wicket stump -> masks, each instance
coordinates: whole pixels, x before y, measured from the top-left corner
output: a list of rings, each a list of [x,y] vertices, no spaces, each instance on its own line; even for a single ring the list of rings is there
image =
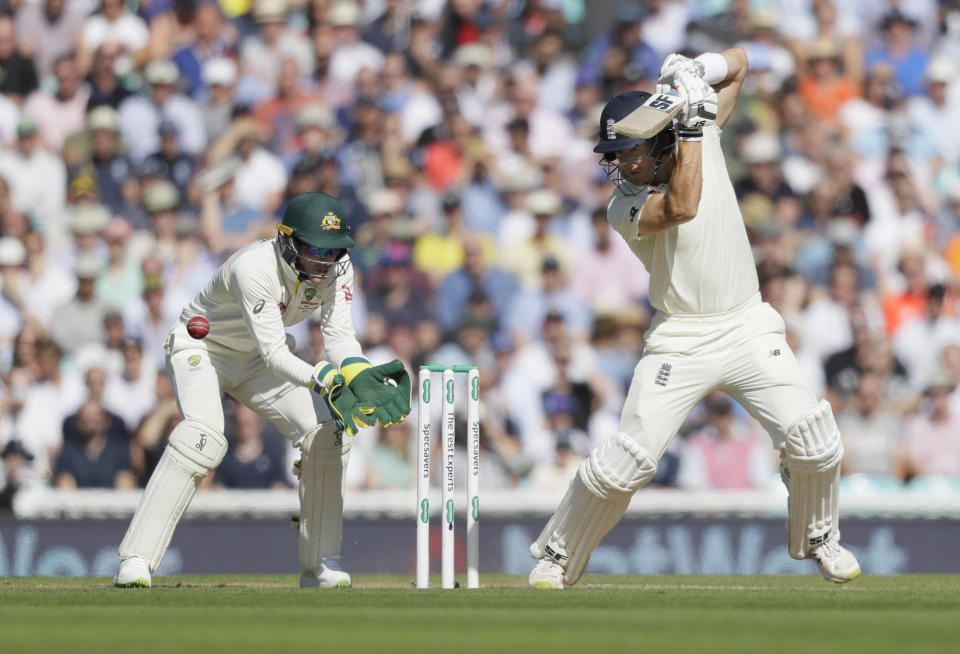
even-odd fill
[[[455,471],[454,467],[456,373],[466,373],[468,385],[467,414],[468,429],[467,520],[467,588],[479,588],[479,458],[480,454],[479,431],[479,375],[476,366],[458,365],[421,365],[418,380],[418,436],[417,491],[417,543],[416,588],[429,588],[430,466],[432,430],[430,410],[432,372],[442,372],[442,475],[441,546],[442,553],[441,588],[455,588],[454,572],[455,546],[454,507]]]

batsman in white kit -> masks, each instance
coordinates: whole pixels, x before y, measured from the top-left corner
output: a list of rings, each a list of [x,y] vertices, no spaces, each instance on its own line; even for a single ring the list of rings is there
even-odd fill
[[[633,91],[613,97],[602,110],[598,152],[603,154],[601,165],[617,187],[609,200],[607,218],[650,272],[650,301],[657,310],[647,332],[644,352],[636,367],[621,416],[619,430],[600,443],[581,464],[560,505],[530,549],[537,562],[528,578],[531,587],[561,588],[578,582],[595,547],[621,518],[635,492],[652,479],[659,459],[694,406],[713,390],[721,390],[742,404],[766,429],[780,454],[782,478],[788,490],[788,551],[794,559],[815,559],[824,578],[837,583],[849,582],[861,573],[855,556],[839,544],[838,503],[842,443],[829,403],[816,399],[786,341],[784,320],[761,298],[753,256],[720,145],[721,129],[730,117],[749,67],[744,51],[733,49],[691,59],[675,54],[663,61],[657,93],[675,91],[685,102],[674,123],[645,139],[616,124],[640,109],[625,125],[650,124],[648,93]]]
[[[354,274],[348,250],[354,243],[340,202],[326,193],[304,193],[294,198],[287,207],[275,238],[257,241],[235,252],[184,310],[164,342],[167,369],[183,419],[170,434],[168,444],[149,481],[119,550],[121,561],[113,584],[125,587],[149,587],[177,525],[201,481],[219,465],[227,450],[221,392],[226,392],[273,423],[301,452],[299,488],[300,510],[298,549],[302,587],[350,587],[352,577],[339,566],[342,532],[344,471],[358,426],[400,423],[410,411],[411,379],[399,360],[375,367],[365,359],[354,332],[351,314]],[[284,329],[318,312],[328,361],[309,363],[292,354]],[[209,326],[209,334],[195,328],[199,315]]]

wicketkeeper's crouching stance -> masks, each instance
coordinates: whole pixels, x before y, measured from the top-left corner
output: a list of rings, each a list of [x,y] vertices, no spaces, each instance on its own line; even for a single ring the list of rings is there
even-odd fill
[[[843,446],[829,403],[816,400],[785,340],[783,319],[760,298],[754,260],[720,146],[720,129],[729,118],[748,68],[744,51],[735,49],[691,59],[671,54],[662,65],[659,93],[674,87],[686,103],[675,124],[646,139],[620,135],[612,127],[650,97],[646,92],[628,92],[612,98],[602,111],[598,152],[603,154],[602,165],[617,186],[608,203],[608,220],[650,271],[650,300],[657,312],[646,335],[645,351],[635,371],[621,417],[620,430],[598,445],[582,463],[558,509],[529,550],[538,561],[528,579],[533,587],[558,588],[578,582],[592,551],[623,515],[633,494],[652,479],[660,457],[693,407],[712,390],[720,389],[741,403],[766,429],[780,453],[782,477],[789,491],[788,546],[791,557],[815,559],[824,578],[841,584],[861,574],[856,558],[839,544],[838,493]]]
[[[254,242],[233,254],[183,312],[165,342],[167,369],[183,419],[174,429],[119,548],[121,562],[113,583],[118,586],[149,586],[176,527],[202,479],[219,465],[227,450],[221,394],[223,390],[273,423],[301,452],[299,492],[301,510],[298,551],[301,570],[300,586],[351,586],[351,576],[340,568],[344,472],[357,426],[400,423],[410,411],[410,377],[398,360],[375,368],[364,358],[351,319],[353,272],[348,250],[353,244],[340,202],[325,193],[305,193],[293,199],[285,212],[276,238]],[[310,364],[295,356],[287,345],[284,327],[304,320],[318,310],[329,361]],[[188,322],[199,315],[209,322],[209,336],[194,339],[188,332]]]

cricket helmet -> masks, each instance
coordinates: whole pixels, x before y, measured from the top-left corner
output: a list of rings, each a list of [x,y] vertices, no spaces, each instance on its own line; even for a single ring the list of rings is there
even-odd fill
[[[645,102],[652,94],[641,91],[628,91],[615,96],[609,100],[602,110],[600,118],[599,141],[592,151],[604,155],[599,163],[609,179],[625,194],[633,194],[639,191],[623,185],[626,180],[622,168],[625,162],[618,162],[618,152],[632,149],[650,141],[652,146],[645,158],[651,159],[653,164],[650,170],[653,178],[673,151],[675,137],[672,125],[666,127],[650,139],[634,138],[614,132],[613,125],[627,116]]]
[[[303,263],[331,264],[325,274],[312,276],[324,278],[336,276],[345,272],[349,260],[348,249],[354,245],[342,206],[336,198],[324,192],[309,192],[298,195],[292,199],[284,211],[282,222],[277,224],[278,234],[277,240],[281,257],[292,267],[301,281],[307,282],[311,277],[303,267]]]

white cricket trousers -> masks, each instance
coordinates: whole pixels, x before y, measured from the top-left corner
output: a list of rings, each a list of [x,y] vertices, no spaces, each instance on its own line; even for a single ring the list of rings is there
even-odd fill
[[[818,402],[785,339],[785,323],[779,314],[757,294],[735,310],[717,315],[679,316],[656,314],[647,332],[644,353],[636,367],[621,416],[620,430],[636,440],[658,461],[695,405],[714,390],[721,390],[740,403],[768,432],[776,449],[783,448],[787,428],[799,418],[816,410]]]
[[[167,352],[166,367],[183,418],[203,420],[224,432],[224,416],[221,392],[226,392],[276,426],[281,433],[296,445],[321,422],[332,420],[329,410],[321,397],[307,388],[292,383],[280,378],[267,368],[258,352],[242,353],[204,341],[200,342],[190,337],[179,320],[171,331],[165,344]]]

